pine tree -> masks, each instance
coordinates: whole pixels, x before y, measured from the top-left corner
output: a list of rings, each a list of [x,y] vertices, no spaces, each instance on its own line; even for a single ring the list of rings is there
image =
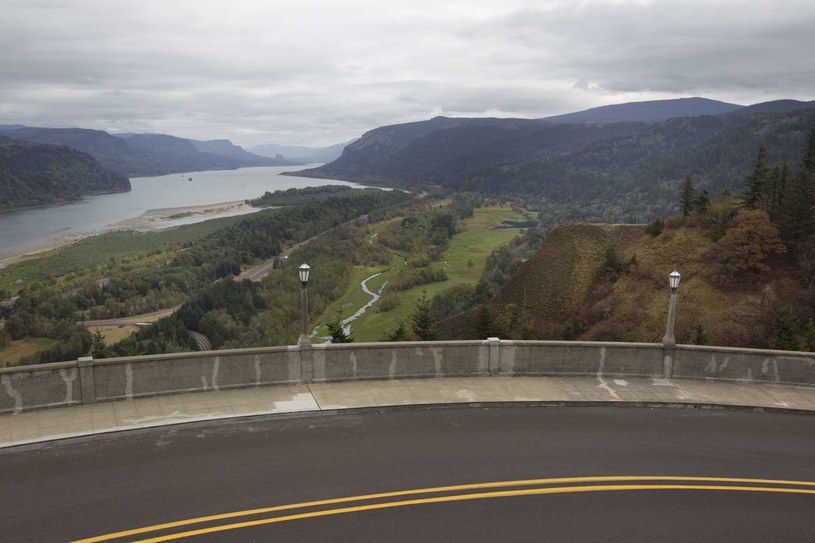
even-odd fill
[[[815,128],[811,128],[809,132],[802,156],[800,167],[800,169],[807,170],[810,174],[815,175]]]
[[[395,342],[398,341],[408,341],[407,332],[403,321],[400,321],[396,329],[394,330],[386,336],[387,341]]]
[[[92,335],[92,339],[91,356],[96,359],[106,358],[108,354],[107,352],[107,348],[104,341],[105,337],[101,330],[97,329]]]
[[[795,248],[815,233],[815,214],[813,210],[815,206],[815,187],[813,187],[813,176],[803,167],[785,189],[785,197],[778,215],[778,220],[783,241],[791,248]]]
[[[438,338],[434,325],[434,321],[431,315],[431,301],[427,298],[426,291],[422,295],[417,301],[415,311],[411,314],[412,328],[413,332],[423,341],[432,341]]]
[[[755,209],[765,193],[769,171],[767,163],[767,151],[764,145],[760,143],[757,156],[753,163],[752,171],[747,179],[747,192],[744,197],[746,206],[751,209]]]
[[[690,176],[686,176],[683,180],[680,191],[680,205],[682,212],[685,217],[692,212],[695,206],[697,198],[697,193],[692,179]]]
[[[795,335],[795,325],[794,318],[791,311],[788,309],[782,312],[779,319],[776,332],[776,337],[773,345],[773,349],[797,351],[799,348]]]
[[[330,338],[331,343],[350,343],[354,340],[351,334],[347,332],[342,322],[342,314],[341,310],[338,310],[334,318],[326,323]]]

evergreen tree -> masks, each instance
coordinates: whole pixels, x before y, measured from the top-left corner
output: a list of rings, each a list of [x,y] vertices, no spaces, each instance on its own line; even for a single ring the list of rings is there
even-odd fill
[[[412,328],[413,332],[423,341],[432,341],[438,338],[437,332],[435,330],[435,324],[431,315],[431,301],[427,298],[426,291],[422,295],[417,301],[415,311],[411,314]]]
[[[683,180],[680,190],[680,207],[685,217],[691,213],[695,206],[697,198],[697,192],[692,179],[690,176],[686,176]]]
[[[350,343],[354,341],[351,333],[347,332],[342,322],[342,311],[338,310],[336,313],[334,318],[325,323],[329,333],[331,344],[342,343]]]
[[[815,128],[811,128],[809,132],[802,156],[800,167],[800,169],[808,171],[810,174],[815,175]]]
[[[803,349],[808,352],[815,352],[815,323],[811,319],[807,326],[805,333],[804,340]]]
[[[94,359],[106,358],[108,354],[107,348],[104,341],[105,337],[101,330],[98,329],[92,334],[91,355]]]
[[[799,349],[795,334],[795,325],[794,318],[790,309],[785,309],[780,316],[776,331],[776,335],[773,348],[780,350],[790,350],[794,351]]]
[[[708,345],[710,341],[709,335],[704,325],[700,323],[694,327],[694,333],[693,344],[698,345]]]
[[[622,264],[620,260],[615,245],[609,245],[606,249],[604,260],[600,271],[604,274],[620,273],[622,270]]]
[[[710,206],[710,198],[709,193],[706,188],[698,192],[693,205],[694,211],[701,213],[705,213]]]
[[[788,186],[785,191],[785,197],[778,215],[778,220],[783,241],[791,248],[795,248],[815,233],[815,187],[813,187],[813,176],[806,170],[802,168]]]
[[[404,321],[400,321],[396,329],[391,332],[386,336],[386,340],[391,342],[402,341],[408,341],[407,332],[404,323]]]
[[[755,209],[765,193],[769,171],[767,163],[767,151],[764,145],[760,143],[757,156],[753,163],[752,171],[747,179],[747,192],[744,197],[746,206],[751,209]]]

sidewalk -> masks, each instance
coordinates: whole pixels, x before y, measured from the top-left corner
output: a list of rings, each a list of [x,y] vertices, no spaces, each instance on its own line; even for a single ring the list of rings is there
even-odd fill
[[[601,402],[612,404],[690,404],[797,410],[815,412],[815,388],[699,380],[621,379],[590,377],[475,377],[380,381],[362,381],[239,389],[147,398],[132,400],[0,415],[0,448],[65,438],[197,421],[234,417],[358,408],[412,405],[505,402],[543,402],[576,404]]]

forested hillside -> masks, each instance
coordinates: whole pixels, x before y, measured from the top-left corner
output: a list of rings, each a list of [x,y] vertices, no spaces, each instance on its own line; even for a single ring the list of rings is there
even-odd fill
[[[713,193],[721,189],[744,190],[744,172],[760,142],[772,150],[768,160],[776,165],[794,164],[807,131],[815,125],[815,102],[782,101],[743,108],[725,114],[673,118],[655,123],[606,123],[552,124],[544,120],[442,119],[376,129],[349,146],[338,160],[305,174],[417,188],[439,186],[458,191],[469,190],[490,193],[536,195],[549,202],[589,208],[600,202],[606,213],[600,219],[616,221],[633,216],[643,221],[676,209],[674,195],[683,176],[693,174],[699,185]]]
[[[89,154],[95,158],[105,167],[130,177],[162,175],[170,173],[219,169],[233,169],[241,167],[291,165],[297,162],[259,156],[249,153],[225,140],[201,142],[162,134],[133,134],[118,136],[102,131],[76,128],[12,127],[0,128],[0,134],[13,138],[38,143],[61,145]]]
[[[130,190],[130,182],[125,176],[106,170],[90,155],[61,146],[37,144],[0,136],[0,209],[49,204],[79,199],[84,194],[99,192],[120,192]]]
[[[560,226],[547,236],[539,252],[526,262],[491,302],[443,324],[449,337],[493,335],[530,338],[658,342],[664,333],[668,292],[667,276],[674,268],[683,275],[678,294],[677,342],[815,351],[815,129],[811,129],[793,167],[772,167],[766,160],[772,149],[760,148],[743,174],[748,188],[739,196],[724,193],[712,198],[688,176],[674,196],[682,215],[644,225],[577,224]]]

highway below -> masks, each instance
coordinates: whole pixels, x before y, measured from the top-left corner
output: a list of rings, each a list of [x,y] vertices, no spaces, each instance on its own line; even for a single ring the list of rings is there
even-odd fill
[[[9,542],[88,541],[292,542],[315,541],[438,542],[459,541],[603,541],[736,541],[740,542],[815,541],[815,417],[808,415],[696,409],[601,407],[527,407],[511,406],[352,411],[271,418],[235,419],[156,428],[0,450],[0,540]]]

